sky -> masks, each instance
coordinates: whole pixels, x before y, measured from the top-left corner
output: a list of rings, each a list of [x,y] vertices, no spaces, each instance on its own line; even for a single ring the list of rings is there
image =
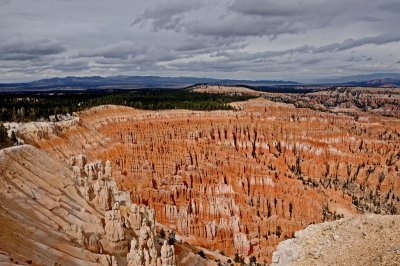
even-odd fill
[[[145,0],[0,0],[0,82],[28,81],[51,77],[78,76],[145,75],[207,77],[218,78],[311,81],[322,78],[382,72],[400,73],[400,0],[214,0]]]

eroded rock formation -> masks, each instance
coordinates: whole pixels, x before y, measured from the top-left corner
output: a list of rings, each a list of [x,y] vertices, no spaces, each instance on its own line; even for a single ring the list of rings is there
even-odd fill
[[[162,265],[168,266],[172,266],[176,264],[175,259],[175,254],[174,256],[175,251],[174,250],[174,246],[168,245],[166,241],[165,240],[161,249],[161,261]]]
[[[86,153],[88,161],[110,160],[117,184],[123,189],[131,192],[132,203],[147,205],[156,210],[158,221],[184,237],[192,244],[219,251],[232,256],[237,252],[244,256],[256,256],[257,261],[270,260],[272,253],[279,242],[292,236],[294,232],[312,224],[362,212],[396,213],[400,206],[400,181],[399,177],[400,157],[400,123],[398,119],[357,111],[357,116],[338,113],[325,113],[282,103],[273,103],[264,99],[257,99],[235,105],[240,111],[199,112],[179,110],[157,112],[153,111],[142,111],[124,107],[107,106],[95,108],[81,113],[79,125],[70,130],[45,139],[26,132],[20,137],[58,157],[67,160],[74,155]],[[127,220],[137,232],[141,221],[133,209]],[[112,192],[107,200],[104,192],[101,207],[105,210],[112,207]],[[85,196],[92,200],[100,192],[93,188],[85,189]],[[100,179],[94,165],[92,174],[88,168],[88,181]]]
[[[71,165],[73,169],[73,178],[81,185],[80,189],[83,193],[84,197],[96,205],[101,210],[105,212],[104,227],[105,234],[101,240],[92,239],[94,242],[101,243],[101,248],[111,254],[115,253],[124,256],[127,254],[127,261],[129,265],[133,265],[156,266],[158,261],[160,265],[176,265],[174,250],[169,250],[168,256],[170,255],[168,262],[163,263],[163,248],[160,249],[156,240],[155,231],[155,211],[145,206],[140,207],[136,204],[132,204],[129,193],[125,193],[119,190],[112,176],[112,169],[110,161],[106,161],[105,167],[100,160],[92,163],[86,164],[86,156],[80,155],[74,157],[70,158]],[[128,239],[132,239],[130,243],[131,247],[129,251]],[[80,171],[76,171],[76,167],[80,167]]]
[[[126,265],[130,257],[128,241],[138,241],[143,263],[133,265],[157,265],[157,261],[162,261],[165,257],[155,235],[155,212],[147,207],[141,207],[140,211],[130,212],[139,209],[138,205],[132,204],[128,193],[121,192],[117,187],[111,175],[111,166],[108,162],[104,168],[100,160],[93,164],[86,164],[86,157],[81,155],[76,156],[70,160],[71,168],[31,146],[27,145],[0,150],[0,225],[1,229],[0,240],[0,251],[5,252],[22,261],[38,264],[52,265],[56,263],[68,265]],[[134,222],[132,228],[128,219],[135,214],[142,223],[138,226]],[[167,265],[176,265],[175,261]],[[175,254],[167,253],[174,258]]]

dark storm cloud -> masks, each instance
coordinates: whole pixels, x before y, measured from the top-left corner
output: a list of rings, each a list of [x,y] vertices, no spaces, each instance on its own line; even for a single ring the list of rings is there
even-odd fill
[[[96,63],[116,65],[116,63],[131,64],[138,64],[155,65],[161,62],[167,62],[179,59],[186,59],[191,58],[197,55],[202,55],[207,54],[214,55],[220,51],[231,51],[246,47],[245,44],[238,42],[232,42],[221,39],[218,40],[205,38],[188,38],[180,42],[167,44],[151,43],[151,44],[140,42],[129,42],[127,41],[109,45],[92,50],[78,53],[74,58],[86,57],[91,58],[96,58]]]
[[[348,57],[347,59],[344,59],[348,62],[356,62],[371,61],[372,59],[371,57],[361,56],[352,56]]]
[[[397,14],[399,14],[400,12],[400,2],[396,1],[392,1],[394,2],[389,2],[380,4],[379,7],[380,9],[385,11],[387,12],[391,12]]]
[[[79,56],[84,57],[94,57],[101,56],[99,57],[109,58],[126,59],[131,56],[135,56],[146,52],[146,47],[130,42],[124,41],[126,42],[121,42],[114,44],[109,45],[92,50],[93,51],[83,52],[79,53]]]
[[[148,9],[131,24],[144,26],[149,25],[153,31],[165,30],[169,30],[177,32],[184,32],[192,36],[197,36],[202,35],[220,38],[234,38],[252,36],[267,36],[274,37],[284,34],[293,34],[314,28],[318,28],[328,24],[330,20],[334,18],[335,12],[339,12],[338,5],[331,8],[325,12],[320,12],[325,9],[314,8],[315,13],[311,14],[309,9],[312,5],[312,3],[303,4],[286,1],[269,1],[253,0],[249,1],[236,1],[232,4],[222,2],[218,4],[212,1],[210,5],[201,5],[197,2],[191,2],[185,1],[184,4],[177,4],[181,2],[167,2],[154,8]],[[186,15],[188,11],[193,11],[190,15]],[[321,7],[322,2],[317,5]]]
[[[58,54],[63,52],[67,49],[60,43],[56,41],[49,39],[36,39],[32,40],[17,38],[0,42],[0,60],[25,60],[34,59],[45,56]]]
[[[140,44],[129,42],[123,42],[121,43],[113,44],[108,46],[99,48],[92,51],[84,52],[78,54],[75,58],[84,57],[95,58],[95,62],[104,66],[108,64],[108,67],[112,66],[120,68],[123,65],[151,65],[155,66],[157,62],[170,61],[184,56],[184,54],[180,54],[176,52],[171,49],[166,49],[162,47],[151,44],[146,46],[142,44]]]
[[[186,29],[189,34],[195,35],[206,35],[218,38],[232,38],[239,37],[260,36],[258,37],[267,36],[276,37],[277,35],[286,34],[294,34],[303,31],[304,28],[301,22],[294,22],[290,21],[284,22],[280,19],[270,18],[266,20],[262,18],[256,18],[229,16],[219,21],[213,20],[198,22],[193,22],[186,25]]]
[[[0,0],[0,6],[9,4],[10,2],[10,0]]]
[[[56,76],[73,75],[180,75],[209,76],[227,78],[272,79],[289,78],[310,79],[336,73],[361,74],[370,71],[400,71],[400,64],[393,59],[400,51],[400,33],[395,29],[400,22],[400,3],[395,0],[278,0],[208,0],[204,1],[166,0],[154,0],[142,1],[122,0],[110,2],[105,0],[36,0],[34,5],[28,0],[0,1],[0,81]]]
[[[153,7],[148,9],[141,15],[135,19],[131,25],[144,24],[147,22],[150,22],[152,27],[154,30],[169,29],[173,29],[177,30],[178,26],[184,18],[184,14],[189,11],[193,10],[201,6],[200,2],[196,1],[176,0],[167,0]]]
[[[310,49],[316,52],[323,52],[342,51],[350,49],[357,47],[371,44],[376,45],[381,45],[389,43],[396,42],[400,41],[400,32],[394,32],[390,33],[386,33],[371,37],[367,37],[359,39],[348,39],[344,41],[341,43],[335,43],[316,48],[315,48]]]
[[[87,70],[89,69],[88,62],[85,60],[63,60],[65,61],[56,62],[51,65],[51,69],[55,69],[54,70],[66,72]]]
[[[267,0],[248,0],[246,1],[236,0],[228,7],[232,11],[246,15],[250,15],[268,17],[280,17],[301,16],[308,15],[313,12],[317,11],[321,13],[332,12],[332,9],[325,9],[320,5],[325,5],[328,3],[321,1],[295,1],[283,0],[279,1]]]
[[[317,46],[305,45],[290,49],[278,51],[267,51],[255,53],[238,53],[234,52],[220,53],[219,55],[227,58],[227,60],[253,60],[261,58],[265,58],[282,57],[287,55],[300,54],[311,54],[330,53],[348,50],[359,47],[367,45],[381,45],[389,43],[396,42],[400,41],[400,33],[388,33],[380,35],[358,39],[348,39],[340,43],[334,43],[322,46]]]

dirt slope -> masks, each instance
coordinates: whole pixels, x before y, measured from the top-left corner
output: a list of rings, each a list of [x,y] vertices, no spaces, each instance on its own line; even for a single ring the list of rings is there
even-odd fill
[[[101,214],[84,200],[78,193],[71,178],[72,172],[63,164],[55,160],[46,154],[31,146],[19,146],[0,150],[0,232],[0,249],[14,261],[25,262],[33,261],[39,264],[52,265],[56,262],[64,264],[96,264],[105,258],[104,263],[108,260],[102,255],[94,254],[78,246],[66,231],[60,230],[73,223],[74,219],[85,221],[94,230],[100,226],[96,224],[90,224],[89,220],[100,222]],[[62,213],[72,213],[66,217]],[[80,209],[85,209],[84,213]]]

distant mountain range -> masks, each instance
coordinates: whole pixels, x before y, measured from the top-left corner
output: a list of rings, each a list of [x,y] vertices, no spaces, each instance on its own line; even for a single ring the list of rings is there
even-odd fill
[[[348,76],[336,78],[328,78],[316,80],[315,83],[320,84],[342,84],[360,86],[387,86],[389,85],[400,86],[400,73],[372,73],[374,74]]]
[[[69,88],[73,87],[88,88],[111,88],[116,87],[129,89],[136,88],[178,88],[190,86],[196,84],[209,84],[232,85],[263,86],[286,85],[296,85],[300,83],[290,81],[248,80],[217,79],[207,78],[185,77],[170,77],[148,76],[113,76],[107,77],[94,76],[90,77],[75,77],[53,78],[24,83],[6,83],[0,84],[0,88],[23,88],[28,89]]]
[[[346,84],[359,86],[386,87],[400,87],[400,79],[388,78],[382,78],[380,79],[375,79],[366,81],[354,82],[350,82]]]
[[[312,86],[330,86],[334,85],[355,86],[399,87],[400,87],[400,74],[396,73],[375,73],[373,74],[321,79],[310,83],[300,83],[292,81],[272,80],[246,80],[224,79],[203,78],[191,77],[171,77],[149,76],[117,76],[103,77],[99,76],[83,77],[58,77],[23,83],[0,83],[0,90],[4,91],[41,90],[70,89],[129,89],[152,88],[180,88],[198,84],[240,85],[263,88],[264,87],[292,87],[309,85]]]

